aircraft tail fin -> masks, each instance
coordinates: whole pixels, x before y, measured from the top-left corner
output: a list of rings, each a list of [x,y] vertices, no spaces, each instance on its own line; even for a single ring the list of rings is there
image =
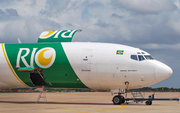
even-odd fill
[[[47,42],[71,42],[73,37],[76,32],[80,32],[83,30],[51,30],[49,31],[45,31],[40,34],[38,41],[38,43]]]

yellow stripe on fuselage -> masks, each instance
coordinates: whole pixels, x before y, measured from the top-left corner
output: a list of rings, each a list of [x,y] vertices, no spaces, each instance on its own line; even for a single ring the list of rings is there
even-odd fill
[[[2,49],[6,60],[8,65],[9,65],[9,67],[14,75],[21,83],[27,87],[30,87],[27,85],[21,80],[20,79],[16,74],[13,69],[6,54],[5,47],[4,49],[4,44],[2,44]]]

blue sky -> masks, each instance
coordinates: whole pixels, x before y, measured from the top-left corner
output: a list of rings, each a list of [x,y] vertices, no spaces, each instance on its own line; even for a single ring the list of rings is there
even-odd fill
[[[39,36],[42,31],[47,30],[74,29],[80,29],[84,30],[80,33],[76,34],[73,40],[75,41],[88,42],[102,42],[123,44],[131,46],[140,48],[150,53],[158,60],[170,66],[174,71],[173,75],[169,78],[163,81],[152,86],[153,87],[163,87],[161,86],[180,88],[180,77],[179,73],[180,63],[180,18],[180,0],[97,0],[29,0],[0,0],[0,43],[17,43],[17,37],[22,41],[20,42],[28,43],[37,42]]]

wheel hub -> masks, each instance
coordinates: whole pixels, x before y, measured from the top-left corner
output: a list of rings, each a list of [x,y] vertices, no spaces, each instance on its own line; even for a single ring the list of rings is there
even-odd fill
[[[115,97],[114,100],[115,103],[119,103],[120,99],[117,97]]]

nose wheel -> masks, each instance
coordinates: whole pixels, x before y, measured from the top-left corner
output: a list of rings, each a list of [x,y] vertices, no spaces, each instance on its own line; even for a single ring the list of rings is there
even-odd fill
[[[114,96],[113,100],[112,100],[114,105],[119,105],[126,102],[125,101],[125,100],[123,96],[121,95],[117,95],[115,96]]]

